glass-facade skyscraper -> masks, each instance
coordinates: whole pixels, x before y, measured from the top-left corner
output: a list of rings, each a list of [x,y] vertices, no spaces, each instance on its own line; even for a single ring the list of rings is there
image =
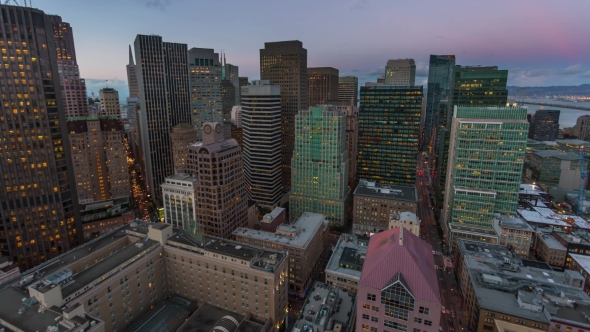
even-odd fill
[[[295,118],[295,145],[291,167],[292,171],[292,190],[290,194],[290,220],[296,220],[305,212],[321,213],[332,223],[344,225],[348,221],[347,216],[350,194],[350,190],[348,186],[348,172],[349,162],[346,147],[346,114],[335,108],[328,106],[317,106],[300,112]]]
[[[455,107],[451,127],[447,187],[442,219],[447,223],[446,234],[452,247],[458,237],[477,241],[497,243],[497,235],[493,231],[494,212],[509,215],[516,214],[529,127],[526,108],[506,107]]]
[[[429,147],[429,152],[432,152],[435,147],[433,143],[437,140],[431,140],[432,137],[436,137],[437,127],[440,125],[438,117],[440,113],[440,109],[441,101],[447,100],[451,83],[452,75],[455,64],[455,55],[430,55],[427,95],[425,113],[423,144]]]
[[[360,90],[360,99],[358,143],[357,179],[366,179],[385,184],[390,184],[414,187],[416,179],[417,156],[419,147],[421,106],[423,95],[423,87],[374,84],[369,83]]]
[[[191,96],[191,107],[193,114],[192,123],[197,134],[197,140],[202,140],[202,129],[205,122],[215,122],[224,123],[224,119],[222,107],[222,67],[220,62],[218,53],[215,53],[213,49],[196,48],[192,48],[188,51],[189,65],[189,73]],[[232,96],[235,101],[235,89]]]

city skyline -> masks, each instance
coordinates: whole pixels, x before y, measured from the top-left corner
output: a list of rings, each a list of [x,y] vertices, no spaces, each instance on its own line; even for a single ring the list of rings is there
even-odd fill
[[[81,76],[87,79],[88,93],[96,92],[107,84],[119,90],[122,100],[127,97],[125,66],[128,58],[128,46],[134,39],[136,34],[156,34],[167,40],[186,44],[190,47],[212,48],[216,51],[224,50],[229,62],[240,67],[240,75],[255,79],[259,78],[259,50],[267,41],[300,40],[309,52],[308,67],[330,66],[340,70],[340,75],[359,76],[359,85],[383,75],[387,59],[414,58],[417,64],[416,84],[425,85],[428,72],[428,59],[430,54],[456,54],[458,63],[465,65],[494,65],[510,70],[509,85],[529,86],[564,85],[577,85],[590,81],[590,43],[583,43],[584,31],[590,30],[590,22],[585,22],[583,13],[590,12],[590,2],[572,1],[563,3],[522,1],[513,5],[506,1],[495,2],[492,10],[482,10],[481,5],[461,0],[454,1],[450,4],[439,2],[419,2],[405,5],[402,9],[394,3],[372,0],[315,3],[303,2],[280,4],[271,2],[251,6],[238,2],[232,2],[232,11],[213,11],[199,21],[203,28],[223,19],[226,24],[219,25],[215,34],[190,34],[194,29],[182,29],[183,22],[191,22],[191,13],[213,7],[213,2],[196,5],[185,1],[159,0],[116,3],[118,10],[114,11],[107,0],[105,4],[92,9],[92,15],[107,15],[114,24],[104,24],[98,32],[93,20],[88,20],[89,8],[82,3],[70,3],[62,1],[34,3],[47,13],[60,13],[64,21],[73,25]],[[281,15],[269,15],[278,12],[301,13],[302,20],[284,21]],[[376,33],[377,29],[388,32],[395,42],[383,42],[384,33]],[[343,26],[338,22],[354,19],[358,24]],[[239,27],[249,27],[248,38],[244,38]],[[401,13],[398,20],[391,20],[388,13]],[[110,55],[105,57],[99,49],[110,49]],[[127,15],[132,9],[136,19],[130,20]],[[351,46],[344,53],[342,48],[347,42]],[[320,28],[314,23],[321,18],[323,23]],[[158,27],[153,26],[153,21],[162,21]],[[411,30],[412,34],[394,32]],[[455,12],[459,19],[450,19]],[[266,22],[254,24],[248,22]]]

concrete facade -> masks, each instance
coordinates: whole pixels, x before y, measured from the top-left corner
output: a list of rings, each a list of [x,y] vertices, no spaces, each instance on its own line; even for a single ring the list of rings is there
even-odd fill
[[[385,78],[384,83],[391,85],[406,85],[415,86],[416,66],[414,59],[400,59],[398,60],[388,60],[385,69]]]
[[[170,136],[171,141],[173,158],[174,170],[175,174],[182,173],[185,171],[186,164],[186,160],[188,156],[189,145],[196,143],[197,135],[194,129],[190,124],[185,123],[181,123],[172,128]]]

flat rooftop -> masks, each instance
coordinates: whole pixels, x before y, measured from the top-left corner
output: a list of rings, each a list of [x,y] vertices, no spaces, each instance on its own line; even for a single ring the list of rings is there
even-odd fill
[[[521,230],[531,232],[535,231],[529,224],[519,217],[503,215],[504,214],[495,214],[494,219],[499,221],[499,227],[503,228],[507,228]]]
[[[542,235],[541,236],[542,240],[548,247],[552,249],[565,250],[566,248],[556,239],[550,234],[544,234]]]
[[[585,229],[590,229],[590,223],[582,217],[575,215],[569,215],[559,214],[548,208],[540,207],[533,207],[532,210],[521,208],[517,209],[518,214],[526,221],[531,223],[543,224],[564,227],[571,227]]]
[[[239,236],[246,237],[257,240],[271,242],[304,249],[308,246],[314,235],[318,232],[320,228],[324,227],[325,216],[321,214],[306,212],[304,212],[299,219],[290,225],[284,224],[278,225],[276,233],[259,230],[255,230],[242,227],[236,229],[232,234],[235,236]],[[286,233],[296,234],[293,236],[284,234]]]
[[[578,160],[579,156],[576,154],[572,152],[564,152],[556,150],[538,150],[540,151],[535,151],[531,153],[542,158],[556,158],[561,160],[570,161]]]
[[[299,332],[317,331],[319,332],[337,330],[334,325],[338,324],[342,325],[341,330],[346,330],[351,322],[353,307],[355,303],[356,292],[348,291],[338,287],[316,281],[313,285],[292,331]]]
[[[582,234],[582,232],[579,232],[567,233],[559,231],[555,231],[554,234],[564,240],[565,242],[573,244],[577,244],[590,245],[590,241],[588,241],[587,234]]]
[[[239,314],[207,303],[205,303],[189,317],[187,321],[176,332],[211,332],[217,325],[228,328],[221,323],[222,318],[225,318],[224,324],[229,324],[236,328],[234,332],[261,332],[265,322],[260,322],[252,319],[246,320],[244,315]],[[236,327],[235,321],[238,323]]]
[[[415,187],[399,186],[368,181],[366,180],[360,180],[354,192],[354,195],[388,199],[405,201],[412,202],[417,202],[418,200],[417,190]]]
[[[570,145],[578,146],[583,145],[581,146],[589,147],[590,146],[590,142],[578,139],[557,139],[555,142],[559,144],[563,144]]]
[[[590,256],[581,255],[577,254],[569,254],[570,257],[583,269],[588,273],[590,273]]]
[[[362,256],[364,261],[368,247],[369,237],[366,237],[348,234],[342,234],[337,243],[330,259],[326,267],[326,271],[336,273],[347,275],[353,279],[360,280],[361,271],[351,269],[339,266],[342,259],[346,260],[346,255],[352,255],[355,257]]]
[[[190,174],[180,173],[178,174],[176,174],[166,177],[164,182],[169,184],[168,180],[169,181],[190,181],[192,182],[197,181],[197,177],[195,176],[191,176]]]
[[[543,191],[540,187],[534,184],[520,184],[520,194],[538,195],[543,194],[547,194],[547,192]]]
[[[492,228],[487,228],[468,225],[457,223],[451,223],[450,222],[449,227],[452,231],[454,231],[467,234],[475,234],[484,235],[490,237],[498,237],[498,235],[494,229]]]

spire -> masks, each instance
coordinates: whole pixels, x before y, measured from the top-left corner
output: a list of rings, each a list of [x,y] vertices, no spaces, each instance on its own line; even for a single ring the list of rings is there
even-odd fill
[[[133,55],[132,52],[130,44],[129,46],[129,65],[134,65]]]

